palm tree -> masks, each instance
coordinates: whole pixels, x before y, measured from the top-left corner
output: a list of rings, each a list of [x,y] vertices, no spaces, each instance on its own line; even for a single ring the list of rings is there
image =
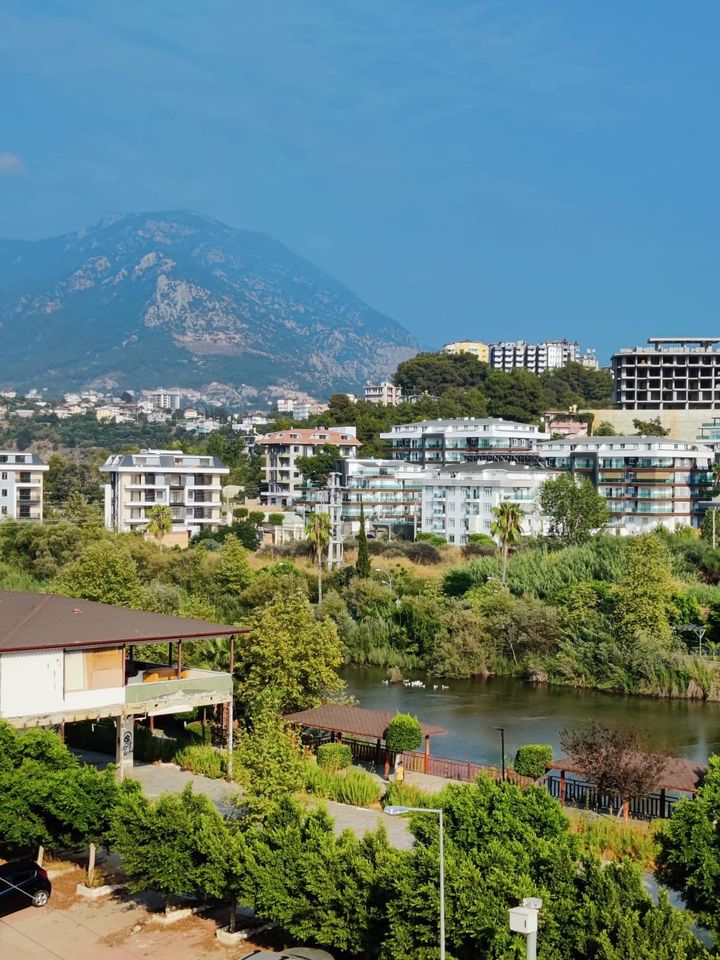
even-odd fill
[[[331,535],[331,519],[328,513],[313,513],[307,521],[306,530],[308,539],[314,548],[318,570],[318,604],[322,603],[322,565],[323,553],[330,543]]]
[[[492,535],[497,537],[500,541],[503,559],[502,572],[502,585],[506,584],[509,547],[521,541],[523,512],[519,504],[506,501],[501,503],[492,510],[495,518],[490,529]]]
[[[147,516],[151,521],[147,527],[147,531],[151,533],[155,538],[159,545],[161,550],[163,549],[163,540],[166,534],[172,531],[173,518],[171,510],[169,506],[162,504],[157,504],[147,511]]]

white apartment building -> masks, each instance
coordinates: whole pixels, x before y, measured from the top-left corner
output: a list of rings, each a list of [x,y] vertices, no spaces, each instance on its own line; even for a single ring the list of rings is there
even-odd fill
[[[671,530],[681,526],[700,526],[714,484],[712,470],[714,456],[711,448],[695,441],[679,441],[664,437],[620,436],[608,437],[598,436],[550,441],[542,444],[540,450],[549,468],[568,471],[576,476],[590,479],[607,502],[611,517],[610,525],[623,534],[644,532],[661,525]]]
[[[548,520],[539,511],[537,496],[540,486],[547,480],[557,476],[557,472],[516,464],[477,464],[443,467],[436,471],[423,473],[419,481],[422,489],[421,510],[421,532],[443,536],[449,544],[466,545],[470,534],[481,533],[489,536],[494,518],[493,511],[500,503],[511,502],[519,505],[523,511],[522,534],[528,536],[548,533]]]
[[[539,441],[548,440],[551,434],[542,431],[535,425],[503,420],[499,418],[460,418],[444,420],[424,421],[393,426],[389,432],[381,433],[380,437],[389,441],[393,459],[429,465],[484,461],[512,461],[538,463],[537,449]]]
[[[465,353],[473,354],[480,362],[489,363],[490,348],[487,343],[477,340],[464,340],[449,343],[444,345],[441,352],[455,355]]]
[[[332,427],[334,428],[290,429],[273,432],[257,439],[256,445],[263,448],[265,456],[265,488],[260,495],[266,506],[292,506],[301,494],[303,479],[296,465],[296,458],[316,455],[319,448],[330,444],[338,449],[338,459],[356,457],[359,444],[354,427]]]
[[[533,345],[523,340],[498,342],[490,344],[490,366],[494,369],[508,372],[516,368],[523,368],[539,375],[546,370],[560,368],[572,362],[580,362],[579,343],[563,340],[547,340]],[[589,351],[586,357],[595,356]]]
[[[364,401],[387,406],[397,406],[402,400],[402,389],[399,387],[389,382],[384,382],[377,384],[368,381],[365,385],[363,395]]]
[[[192,535],[204,529],[216,529],[221,522],[221,491],[224,477],[230,472],[216,457],[185,454],[181,451],[144,450],[137,454],[122,454],[109,457],[99,470],[109,478],[105,488],[105,528],[119,532],[141,530],[151,522],[147,513],[158,504],[169,506],[172,512],[173,532],[187,531]]]
[[[157,390],[144,392],[153,405],[156,409],[171,410],[179,410],[181,406],[182,397],[181,393],[174,391],[168,391],[160,388]]]
[[[0,521],[6,518],[17,519],[41,520],[43,516],[43,475],[49,467],[35,454],[10,450],[0,450]]]
[[[647,347],[638,346],[633,349],[622,349],[611,357],[614,379],[614,401],[617,408],[624,410],[696,410],[720,408],[720,338],[705,337],[701,338],[649,338]]]

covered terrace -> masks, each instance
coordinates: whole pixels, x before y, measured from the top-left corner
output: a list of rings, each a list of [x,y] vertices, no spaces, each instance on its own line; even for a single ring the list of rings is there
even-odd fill
[[[330,703],[318,707],[286,715],[285,720],[294,726],[326,732],[335,740],[346,742],[351,746],[354,758],[380,764],[384,746],[385,777],[389,777],[390,753],[386,742],[387,728],[396,714],[388,711],[374,710],[334,703]],[[424,772],[428,774],[430,766],[430,736],[446,733],[445,728],[420,722],[424,743]]]

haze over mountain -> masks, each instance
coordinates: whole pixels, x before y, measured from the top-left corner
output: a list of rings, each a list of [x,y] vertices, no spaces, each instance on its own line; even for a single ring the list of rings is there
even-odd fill
[[[212,383],[238,388],[247,396],[269,388],[296,389],[321,397],[335,390],[354,390],[367,379],[387,376],[401,360],[418,351],[414,338],[394,320],[372,309],[353,292],[267,235],[233,228],[194,212],[173,212],[114,215],[76,233],[39,241],[0,240],[0,384],[7,388],[48,387],[50,392],[87,387],[134,388],[160,385],[200,388]]]

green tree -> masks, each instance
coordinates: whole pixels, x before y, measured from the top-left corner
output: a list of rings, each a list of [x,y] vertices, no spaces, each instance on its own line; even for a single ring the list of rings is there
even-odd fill
[[[307,537],[314,549],[318,572],[318,604],[322,603],[322,573],[323,553],[329,545],[331,537],[331,519],[328,513],[313,513],[308,520],[306,526]]]
[[[171,532],[173,523],[172,514],[170,507],[164,504],[157,504],[147,511],[147,516],[151,522],[147,525],[147,530],[154,538],[162,550],[163,542],[165,535]]]
[[[720,516],[716,513],[717,507],[709,507],[705,511],[701,528],[701,538],[712,546],[717,547],[720,543]]]
[[[53,583],[53,587],[56,592],[69,596],[120,606],[133,607],[141,604],[143,594],[135,562],[128,551],[109,541],[100,541],[86,547],[77,560],[67,565]]]
[[[231,535],[226,538],[216,569],[214,573],[214,592],[220,601],[228,599],[235,602],[242,592],[253,581],[253,572],[248,561],[248,551],[235,536]]]
[[[601,421],[593,431],[593,436],[616,436],[616,430],[610,422],[606,421]]]
[[[303,456],[296,458],[296,467],[305,480],[317,486],[324,486],[327,482],[328,473],[332,473],[339,456],[338,448],[331,444],[323,444],[316,448],[313,456]]]
[[[632,537],[626,547],[624,574],[615,589],[617,633],[624,644],[633,644],[644,635],[659,646],[669,647],[672,637],[672,629],[670,625],[674,587],[671,554],[662,539],[657,534],[645,534]]]
[[[572,476],[564,474],[556,478],[548,480],[540,487],[539,502],[542,511],[549,516],[552,534],[557,536],[566,544],[578,544],[587,540],[593,532],[600,529],[608,522],[609,514],[605,501],[597,492],[592,483],[586,478],[578,480]]]
[[[316,620],[308,600],[299,589],[290,589],[286,595],[278,594],[265,606],[255,611],[249,623],[250,633],[244,637],[237,653],[237,674],[240,697],[251,706],[269,685],[279,693],[279,711],[283,713],[318,705],[328,696],[343,689],[344,685],[336,672],[342,663],[343,647],[335,626],[330,620]]]
[[[720,756],[714,754],[709,760],[708,772],[694,799],[682,799],[674,806],[670,820],[663,824],[657,835],[660,847],[658,858],[657,875],[659,880],[682,895],[689,909],[697,915],[700,922],[709,929],[720,939],[720,819]]]
[[[282,526],[284,519],[284,513],[272,513],[268,515],[268,522],[272,525],[277,527]]]
[[[357,543],[357,556],[355,566],[355,570],[358,576],[362,578],[370,578],[372,570],[371,562],[368,550],[368,546],[365,523],[364,507],[361,500],[360,511],[360,526]]]
[[[391,719],[386,732],[386,743],[389,750],[396,753],[402,753],[416,750],[422,745],[423,737],[421,724],[416,717],[398,713]]]
[[[663,427],[659,416],[650,420],[644,421],[640,419],[633,419],[633,426],[638,436],[649,436],[664,437],[669,435],[670,430]]]
[[[510,546],[517,544],[521,540],[523,511],[519,504],[506,501],[497,505],[493,510],[494,520],[491,526],[491,533],[500,540],[502,552],[502,584],[506,585],[508,556]]]
[[[255,820],[263,822],[282,798],[292,795],[302,787],[304,779],[304,761],[298,735],[289,728],[280,715],[282,704],[281,698],[271,689],[266,689],[254,702],[249,729],[241,735],[235,756],[238,764],[236,777],[245,789],[238,803]]]

